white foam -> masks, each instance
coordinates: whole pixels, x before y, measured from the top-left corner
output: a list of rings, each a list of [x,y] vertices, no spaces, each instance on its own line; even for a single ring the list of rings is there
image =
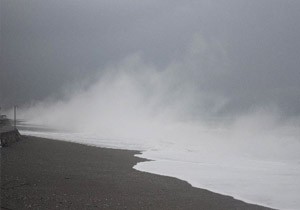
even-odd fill
[[[246,202],[253,203],[275,208],[286,209],[300,209],[299,195],[300,191],[300,164],[288,162],[276,162],[251,159],[243,157],[228,157],[218,158],[215,154],[201,153],[197,153],[201,151],[173,150],[148,151],[142,153],[139,157],[147,158],[156,161],[142,162],[133,167],[138,170],[157,174],[175,177],[189,182],[192,186],[205,189],[222,194],[230,195]]]
[[[92,134],[82,133],[57,132],[46,132],[36,131],[20,130],[21,135],[25,135],[38,137],[52,139],[56,140],[60,140],[77,143],[93,146],[108,148],[119,149],[137,150],[142,151],[148,148],[144,145],[142,145],[138,142],[136,142],[131,139],[125,140],[126,139],[108,138],[100,137],[96,135]]]

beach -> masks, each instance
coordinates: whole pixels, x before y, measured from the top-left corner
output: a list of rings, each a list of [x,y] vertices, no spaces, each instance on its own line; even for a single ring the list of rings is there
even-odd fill
[[[1,148],[1,209],[269,209],[256,205],[250,204],[237,200],[232,197],[218,194],[203,189],[195,188],[186,182],[179,179],[142,172],[135,170],[133,166],[142,161],[149,161],[133,156],[140,151],[123,150],[102,148],[67,142],[27,136],[22,136],[22,140],[8,147]]]

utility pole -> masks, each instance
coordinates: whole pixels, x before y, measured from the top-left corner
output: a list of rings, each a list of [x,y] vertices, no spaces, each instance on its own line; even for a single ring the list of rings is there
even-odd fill
[[[16,116],[17,112],[16,114],[17,110],[17,106],[15,104],[14,109],[14,128],[17,129],[16,124]]]

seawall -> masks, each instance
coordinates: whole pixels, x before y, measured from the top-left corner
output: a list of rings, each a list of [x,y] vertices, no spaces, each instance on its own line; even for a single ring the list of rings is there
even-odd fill
[[[21,138],[21,136],[18,130],[16,129],[11,129],[13,130],[0,131],[0,135],[1,145],[3,147],[8,146],[15,142],[19,141]]]
[[[14,127],[9,119],[5,118],[1,118],[0,121],[0,142],[2,147],[8,146],[15,142],[19,141],[21,138],[21,136],[18,130]]]

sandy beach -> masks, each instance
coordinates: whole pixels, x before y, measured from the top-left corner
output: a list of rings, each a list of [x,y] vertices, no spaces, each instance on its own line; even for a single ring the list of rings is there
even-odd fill
[[[259,206],[245,203],[228,196],[217,194],[206,190],[195,188],[186,182],[174,178],[155,175],[138,171],[132,168],[137,162],[147,161],[133,156],[139,151],[120,150],[101,148],[66,142],[27,136],[23,136],[21,141],[14,144],[9,147],[1,148],[1,209],[244,209],[269,209]]]

